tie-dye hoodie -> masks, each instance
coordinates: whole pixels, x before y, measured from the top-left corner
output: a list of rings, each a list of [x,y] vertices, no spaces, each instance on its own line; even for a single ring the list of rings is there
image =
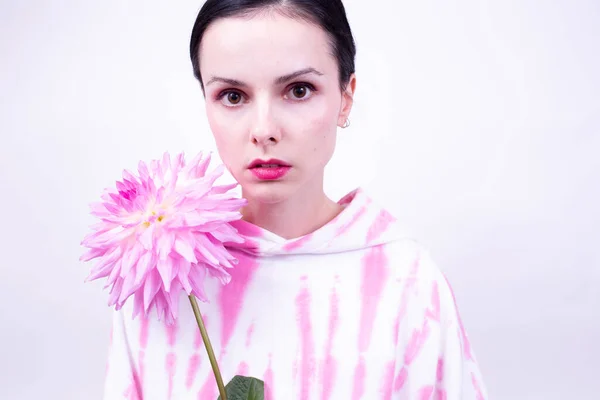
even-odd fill
[[[297,239],[288,240],[243,221],[235,225],[247,239],[245,244],[231,249],[239,259],[227,286],[207,281],[207,293],[211,303],[199,303],[225,382],[238,374],[264,379],[266,399],[287,400],[388,400],[413,399],[466,400],[487,398],[482,379],[450,286],[425,250],[404,234],[398,222],[359,189],[339,200],[346,207],[335,219],[313,233]],[[131,319],[131,302],[115,314],[105,384],[105,399],[179,400],[184,399],[217,400],[218,394],[214,377],[189,303],[183,296],[179,306],[179,318],[176,325],[168,327],[156,319]]]

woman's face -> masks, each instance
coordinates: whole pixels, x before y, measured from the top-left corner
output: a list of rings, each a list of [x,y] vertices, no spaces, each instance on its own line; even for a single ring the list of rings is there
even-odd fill
[[[301,191],[304,196],[322,191],[324,168],[332,156],[335,147],[337,126],[344,125],[350,111],[355,84],[354,76],[343,94],[340,88],[337,61],[332,55],[328,36],[319,26],[273,13],[266,13],[250,18],[229,18],[217,20],[209,26],[202,40],[199,59],[205,90],[207,116],[222,160],[243,189],[245,197],[258,201],[271,203],[282,201]]]

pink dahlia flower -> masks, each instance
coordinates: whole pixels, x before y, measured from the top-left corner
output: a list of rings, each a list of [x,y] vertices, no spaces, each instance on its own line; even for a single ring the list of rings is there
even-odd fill
[[[106,288],[110,286],[109,305],[119,310],[130,296],[134,296],[133,318],[140,314],[147,316],[154,307],[159,318],[170,324],[177,318],[178,300],[182,289],[189,295],[193,295],[203,301],[207,301],[203,286],[206,275],[218,278],[224,284],[229,282],[230,276],[226,270],[238,261],[226,250],[225,243],[241,243],[245,241],[229,223],[241,218],[240,209],[246,202],[229,192],[237,184],[216,186],[215,182],[224,172],[223,164],[207,174],[211,155],[198,154],[189,165],[185,163],[183,152],[172,160],[166,152],[161,160],[154,160],[148,165],[140,160],[137,177],[125,169],[122,181],[116,181],[116,189],[107,189],[101,197],[102,201],[91,205],[92,214],[101,221],[92,227],[93,232],[85,237],[81,244],[90,249],[79,259],[83,261],[98,260],[87,279],[89,281],[107,277]]]

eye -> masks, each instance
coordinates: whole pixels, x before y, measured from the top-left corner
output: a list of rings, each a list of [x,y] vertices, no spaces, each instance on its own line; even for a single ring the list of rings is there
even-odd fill
[[[296,84],[290,88],[285,98],[290,98],[294,100],[305,100],[309,98],[315,90],[314,86],[306,83],[299,83],[301,84]]]
[[[234,107],[240,105],[243,101],[243,96],[240,92],[231,90],[227,90],[229,91],[224,91],[219,94],[218,98],[225,106],[230,107]]]

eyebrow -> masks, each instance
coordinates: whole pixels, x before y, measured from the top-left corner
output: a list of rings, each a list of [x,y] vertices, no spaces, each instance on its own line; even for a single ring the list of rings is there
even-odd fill
[[[318,76],[322,76],[323,74],[314,68],[308,67],[279,77],[274,80],[275,84],[279,85],[304,75],[310,74],[314,74]],[[215,82],[221,82],[233,86],[244,87],[249,86],[243,82],[238,80],[220,77],[216,76],[212,76],[205,86],[207,86]]]

